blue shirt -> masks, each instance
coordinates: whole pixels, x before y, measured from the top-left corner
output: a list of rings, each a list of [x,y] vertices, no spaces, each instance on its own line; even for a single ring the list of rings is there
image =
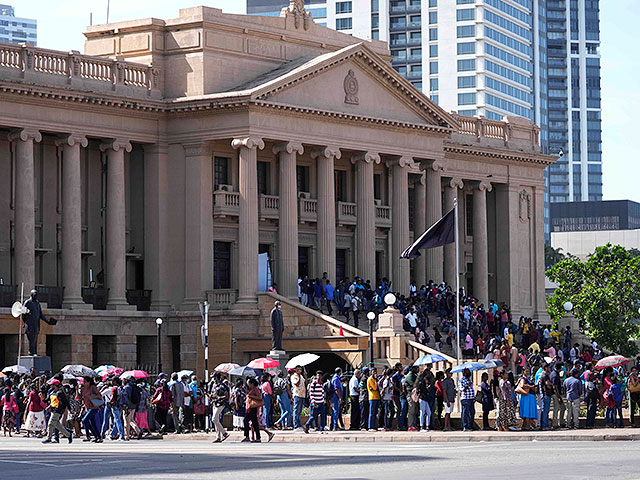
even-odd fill
[[[564,381],[564,386],[566,390],[567,401],[572,401],[580,398],[581,381],[575,377],[571,376]]]
[[[334,288],[331,284],[327,284],[329,285],[326,285],[324,290],[325,292],[325,298],[330,301],[331,300],[333,300],[334,294]]]
[[[338,399],[343,397],[343,388],[340,376],[338,374],[334,374],[333,378],[332,379],[332,383],[334,390],[333,400],[334,399]]]

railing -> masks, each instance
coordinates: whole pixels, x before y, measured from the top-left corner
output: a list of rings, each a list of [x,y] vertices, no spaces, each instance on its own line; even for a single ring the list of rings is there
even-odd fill
[[[391,207],[387,206],[382,206],[376,205],[376,226],[383,227],[391,227],[392,222],[391,221]]]
[[[217,290],[207,291],[207,299],[209,303],[213,309],[227,309],[234,305],[236,301],[238,293],[237,290],[231,289],[215,289]]]
[[[433,364],[436,370],[443,370],[455,366],[457,363],[456,359],[431,348],[411,340],[406,340],[405,345],[405,356],[413,362],[423,355],[434,354],[442,355],[447,361],[437,363]]]
[[[317,200],[313,199],[299,198],[299,220],[301,223],[310,222],[317,222]]]
[[[103,287],[82,287],[82,298],[85,303],[93,305],[93,310],[106,310],[107,302],[107,289]]]
[[[279,219],[279,196],[263,195],[259,195],[259,217],[262,219],[270,218],[273,219]]]
[[[151,303],[151,290],[140,290],[132,289],[130,290],[126,290],[126,300],[129,305],[134,305],[137,307],[137,311],[149,311]]]
[[[160,98],[159,72],[157,68],[148,65],[83,55],[77,52],[65,52],[43,49],[24,44],[18,45],[0,43],[0,80],[21,80],[28,83],[49,86],[70,86],[74,89],[99,93],[115,93],[122,96]]]
[[[478,142],[481,138],[497,139],[506,142],[515,141],[539,149],[539,127],[527,120],[519,117],[510,117],[505,121],[490,120],[483,117],[472,117],[460,115],[456,113],[451,113],[452,117],[457,121],[459,125],[458,134],[475,136]]]
[[[218,217],[223,218],[227,216],[239,216],[240,195],[239,192],[232,192],[221,190],[214,191],[214,202],[213,211],[214,217]]]
[[[337,221],[339,225],[356,225],[357,221],[357,207],[355,203],[337,202]]]
[[[47,308],[54,309],[58,309],[62,308],[64,287],[38,285],[35,289],[38,293],[38,300],[42,303],[47,303]]]
[[[16,287],[12,285],[4,284],[0,284],[0,307],[11,307],[16,300]]]

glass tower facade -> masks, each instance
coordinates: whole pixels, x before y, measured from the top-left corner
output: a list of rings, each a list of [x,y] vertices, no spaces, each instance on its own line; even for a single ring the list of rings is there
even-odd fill
[[[15,11],[13,7],[9,5],[0,4],[0,42],[19,44],[20,43],[28,43],[33,45],[37,45],[37,21],[33,19],[28,19],[15,16]]]

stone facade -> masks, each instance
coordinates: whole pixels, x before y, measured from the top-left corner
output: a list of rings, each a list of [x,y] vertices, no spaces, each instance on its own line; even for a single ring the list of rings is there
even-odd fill
[[[452,249],[435,249],[413,264],[398,257],[414,236],[438,219],[457,197],[460,209],[462,283],[484,302],[492,299],[510,304],[514,315],[544,316],[543,249],[543,169],[554,160],[540,153],[537,127],[518,117],[502,122],[459,116],[443,111],[392,69],[386,43],[362,40],[321,27],[293,3],[279,18],[230,15],[208,7],[183,9],[175,20],[145,19],[86,28],[85,55],[0,44],[0,165],[4,174],[0,182],[0,273],[4,306],[15,300],[15,285],[36,286],[60,324],[44,335],[69,335],[70,340],[49,343],[62,346],[59,357],[86,364],[114,352],[114,363],[148,363],[154,343],[139,336],[155,336],[154,318],[162,316],[164,365],[195,366],[200,322],[197,303],[207,299],[213,304],[212,321],[233,326],[232,338],[262,336],[258,303],[258,253],[268,252],[280,293],[295,299],[297,272],[330,277],[364,275],[373,280],[387,275],[404,292],[412,280],[452,280]],[[1,327],[6,351],[11,351],[16,322],[2,309]]]

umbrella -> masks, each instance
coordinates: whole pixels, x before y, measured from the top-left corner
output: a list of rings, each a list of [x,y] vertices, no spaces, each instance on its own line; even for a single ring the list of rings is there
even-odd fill
[[[108,370],[116,368],[115,366],[111,365],[104,365],[100,366],[95,369],[94,370],[97,375],[101,375]]]
[[[83,380],[83,377],[77,377],[73,375],[66,373],[64,373],[63,376],[63,380],[65,381],[76,380],[80,382],[84,381]]]
[[[72,375],[76,377],[81,377],[88,376],[93,377],[97,375],[94,370],[90,368],[83,365],[67,365],[61,369],[61,373],[66,373]]]
[[[227,373],[232,369],[240,367],[240,365],[233,363],[222,363],[215,367],[214,371],[222,373]]]
[[[281,365],[279,362],[273,359],[267,358],[259,358],[250,362],[247,366],[256,369],[262,369],[262,370],[271,368],[275,368]]]
[[[7,376],[5,374],[0,372],[0,378],[3,378]]]
[[[485,360],[480,363],[484,363],[487,367],[488,368],[493,368],[504,367],[505,365],[503,361],[498,359],[491,359],[489,360]]]
[[[255,377],[261,374],[259,370],[246,366],[241,366],[233,369],[228,372],[229,375],[240,376],[245,376],[249,377],[250,376]]]
[[[289,360],[286,365],[285,369],[291,369],[299,366],[303,367],[308,365],[314,362],[320,358],[318,355],[311,353],[305,353],[296,356]]]
[[[124,371],[122,368],[116,367],[112,367],[102,371],[104,372],[101,374],[102,380],[104,380],[111,375],[117,376],[121,375]]]
[[[13,366],[6,367],[1,371],[4,373],[13,373],[24,374],[28,373],[29,370],[25,367],[21,365],[11,365]]]
[[[468,362],[456,366],[452,368],[451,373],[457,373],[461,372],[467,368],[471,371],[484,370],[489,369],[495,367],[488,366],[486,362]]]
[[[190,377],[193,373],[193,371],[191,370],[182,370],[178,372],[177,371],[178,379],[182,379],[183,375],[184,376]]]
[[[413,365],[418,366],[441,362],[446,361],[446,358],[441,355],[437,354],[428,354],[422,356],[415,361]]]
[[[129,370],[131,371],[126,371],[120,375],[121,380],[122,379],[126,378],[141,379],[149,378],[149,373],[148,375],[145,371],[139,370]]]
[[[617,367],[626,364],[630,360],[623,356],[619,355],[613,355],[604,358],[598,361],[595,366],[596,369],[603,369],[607,367]]]

